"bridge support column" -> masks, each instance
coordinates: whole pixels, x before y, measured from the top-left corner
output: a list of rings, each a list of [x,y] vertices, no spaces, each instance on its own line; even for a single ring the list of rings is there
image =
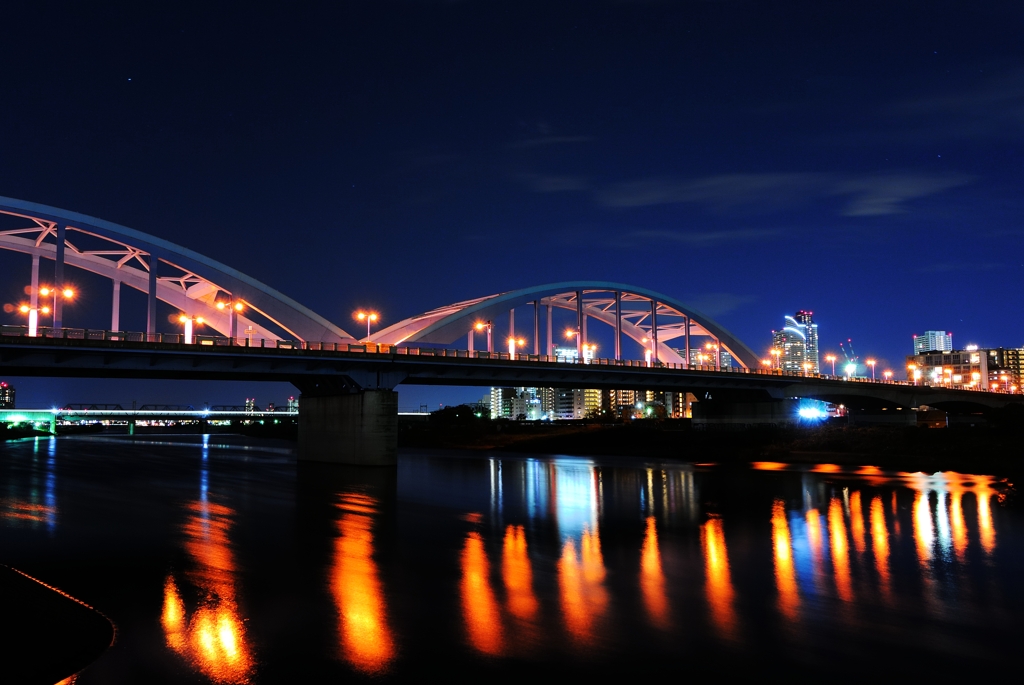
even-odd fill
[[[299,406],[298,457],[300,461],[330,462],[353,465],[394,466],[397,462],[398,411],[398,392],[386,389],[376,389],[329,396],[301,396]]]
[[[56,248],[54,278],[54,288],[57,294],[54,298],[53,315],[53,329],[62,329],[62,319],[63,301],[61,293],[64,289],[64,278],[66,235],[66,227],[62,224],[58,224],[56,232]]]
[[[120,288],[121,284],[120,280],[114,278],[113,283],[112,310],[111,321],[111,331],[119,331]]]

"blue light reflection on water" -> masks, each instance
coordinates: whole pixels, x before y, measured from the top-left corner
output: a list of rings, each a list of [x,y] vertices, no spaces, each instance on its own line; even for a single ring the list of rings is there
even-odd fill
[[[695,469],[692,465],[499,455],[450,457],[440,453],[403,454],[393,494],[382,486],[356,482],[326,491],[324,512],[334,512],[338,492],[364,492],[376,518],[370,537],[362,529],[350,531],[348,558],[367,560],[363,567],[349,565],[349,576],[373,580],[393,625],[396,672],[409,674],[424,666],[418,642],[470,669],[464,653],[486,648],[489,659],[561,659],[599,649],[609,663],[627,662],[633,654],[669,656],[678,650],[757,649],[761,643],[779,651],[771,657],[799,662],[802,654],[876,655],[879,630],[894,624],[893,649],[938,650],[916,639],[915,626],[927,617],[938,644],[963,642],[962,653],[991,658],[1006,617],[1022,605],[1014,576],[1023,569],[1014,549],[1017,513],[999,506],[997,481],[986,476],[858,473],[827,466],[764,473]],[[108,502],[126,494],[122,520],[144,519],[159,510],[191,532],[184,542],[173,536],[161,542],[164,558],[154,576],[184,593],[196,571],[178,573],[177,566],[205,569],[215,596],[206,615],[181,593],[166,603],[173,616],[218,616],[258,655],[234,670],[255,682],[275,663],[273,634],[291,606],[315,605],[328,586],[309,582],[324,572],[306,566],[318,542],[297,558],[283,551],[307,544],[321,527],[306,493],[296,496],[287,465],[252,458],[205,437],[189,446],[102,448],[84,442],[49,441],[44,464],[32,465],[42,445],[8,446],[5,493],[30,492],[42,474],[42,508],[33,508],[32,497],[5,499],[1,541],[14,557],[32,558],[33,548],[8,535],[35,517],[56,524],[56,482],[86,516],[75,516],[76,536],[131,546],[136,540],[112,534],[124,523],[82,509],[98,489],[109,488]],[[296,615],[296,625],[304,625],[303,656],[330,671],[338,655],[309,652],[325,639],[315,621]],[[788,634],[797,649],[790,651],[763,627],[779,624],[817,626],[815,631]],[[129,478],[133,491],[117,491],[117,474],[145,473],[149,462],[160,478]],[[127,589],[113,587],[99,599],[112,603],[135,601]],[[121,607],[126,625],[153,620]],[[461,597],[447,577],[455,567],[462,574]],[[477,606],[466,598],[484,598],[487,611],[463,616]],[[341,602],[373,613],[375,602]],[[476,625],[475,641],[465,639],[461,625]],[[482,640],[481,626],[488,625],[500,639]],[[220,658],[230,659],[231,641],[223,637]],[[93,462],[107,465],[105,475],[90,475]],[[297,525],[275,526],[273,520],[297,517]],[[172,634],[188,635],[187,623]],[[961,618],[948,620],[954,605]],[[669,637],[662,647],[654,635]]]

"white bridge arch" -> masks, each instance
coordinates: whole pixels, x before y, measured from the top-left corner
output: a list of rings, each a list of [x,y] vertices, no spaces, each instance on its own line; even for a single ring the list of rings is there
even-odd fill
[[[657,349],[657,360],[666,363],[688,363],[692,337],[709,338],[744,368],[757,368],[760,363],[758,356],[735,336],[712,319],[674,298],[636,286],[607,282],[581,281],[542,285],[455,303],[406,319],[374,333],[371,338],[375,343],[399,344],[427,343],[449,345],[462,336],[469,336],[477,323],[493,321],[506,313],[513,319],[515,308],[532,305],[535,353],[541,353],[541,308],[546,308],[547,349],[542,353],[550,355],[553,344],[551,314],[554,309],[572,310],[577,313],[578,347],[587,341],[587,319],[600,321],[616,329],[615,357],[621,358],[620,342],[622,333],[645,347]]]
[[[190,316],[202,316],[207,325],[224,335],[231,335],[231,316],[216,304],[226,301],[240,304],[242,309],[235,322],[236,327],[245,327],[253,338],[281,340],[280,330],[297,341],[354,342],[354,338],[342,329],[287,296],[240,272],[186,248],[126,227],[70,211],[0,196],[0,214],[9,217],[0,227],[0,248],[31,255],[33,259],[33,297],[37,297],[39,258],[47,258],[55,261],[55,287],[63,287],[63,266],[67,264],[113,280],[112,329],[118,330],[120,283],[147,294],[149,299],[147,333],[154,333],[156,326],[156,300],[163,301]],[[58,299],[54,314],[54,326],[60,328],[60,303]]]

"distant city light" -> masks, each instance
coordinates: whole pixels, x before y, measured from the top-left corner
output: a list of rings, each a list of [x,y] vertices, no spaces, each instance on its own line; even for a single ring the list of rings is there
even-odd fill
[[[798,416],[804,419],[822,419],[827,418],[827,413],[817,408],[811,407],[803,407],[798,410]]]

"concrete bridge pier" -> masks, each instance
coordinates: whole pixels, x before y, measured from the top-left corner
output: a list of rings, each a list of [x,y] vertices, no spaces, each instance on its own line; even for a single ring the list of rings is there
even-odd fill
[[[393,466],[397,464],[398,415],[398,393],[393,389],[400,381],[394,373],[365,373],[366,377],[338,379],[328,378],[296,382],[301,392],[299,403],[298,460],[365,466]]]

